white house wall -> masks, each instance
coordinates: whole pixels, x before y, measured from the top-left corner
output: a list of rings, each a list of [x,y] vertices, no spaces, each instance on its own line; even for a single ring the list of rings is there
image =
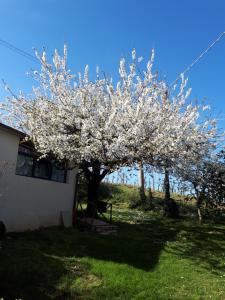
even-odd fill
[[[16,164],[20,137],[0,127],[0,169],[1,167],[1,162],[7,162],[7,168],[2,177],[0,173],[0,218],[6,225],[8,231],[20,231],[37,229],[42,226],[46,226],[59,225],[61,221],[61,212],[65,211],[69,212],[70,220],[72,224],[72,211],[74,198],[76,171],[67,171],[67,183],[62,183],[41,179],[23,176],[15,175]]]

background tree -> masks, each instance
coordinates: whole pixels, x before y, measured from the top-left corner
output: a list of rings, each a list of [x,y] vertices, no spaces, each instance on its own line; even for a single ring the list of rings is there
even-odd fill
[[[182,75],[180,88],[178,94],[171,89],[169,94],[169,90],[165,84],[164,91],[159,102],[161,117],[161,121],[160,128],[163,128],[164,134],[164,139],[160,141],[155,154],[154,161],[155,166],[164,174],[165,211],[167,215],[172,217],[177,215],[177,208],[170,196],[170,187],[169,174],[173,174],[179,165],[183,166],[184,169],[186,164],[187,166],[199,161],[213,151],[219,141],[217,131],[215,120],[208,118],[203,112],[210,108],[207,106],[195,105],[188,101],[191,89],[186,90],[187,81]]]
[[[188,162],[188,164],[184,164],[179,166],[178,175],[183,181],[191,183],[191,188],[194,192],[196,199],[196,203],[198,218],[201,223],[203,216],[202,211],[208,208],[217,207],[225,202],[225,169],[224,152],[222,151],[218,153],[208,157],[204,157],[200,160],[196,162]]]

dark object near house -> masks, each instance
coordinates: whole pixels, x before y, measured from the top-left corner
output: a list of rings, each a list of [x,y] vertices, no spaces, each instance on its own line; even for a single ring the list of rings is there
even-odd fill
[[[3,243],[6,237],[6,229],[5,225],[1,220],[0,223],[0,248],[4,247],[3,246]]]
[[[97,201],[97,212],[99,212],[101,214],[106,212],[107,210],[107,203],[102,201]]]

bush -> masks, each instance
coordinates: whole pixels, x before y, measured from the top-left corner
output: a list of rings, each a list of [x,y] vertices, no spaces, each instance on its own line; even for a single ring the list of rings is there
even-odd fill
[[[130,209],[134,209],[141,206],[141,202],[140,198],[134,195],[132,196],[130,196],[129,207]]]

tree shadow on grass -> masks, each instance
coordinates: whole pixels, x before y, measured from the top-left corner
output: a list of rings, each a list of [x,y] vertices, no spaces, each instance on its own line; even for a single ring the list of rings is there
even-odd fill
[[[185,257],[198,262],[211,271],[220,272],[224,269],[223,265],[225,252],[224,230],[222,226],[198,225],[192,221],[163,219],[159,217],[150,217],[148,220],[137,219],[132,224],[121,222],[116,223],[119,227],[117,235],[101,235],[96,233],[74,229],[51,228],[38,230],[37,231],[17,234],[11,234],[6,246],[0,253],[0,296],[7,300],[19,298],[25,299],[79,299],[79,293],[84,294],[74,283],[77,278],[87,277],[91,269],[91,265],[85,264],[81,258],[92,258],[104,261],[127,265],[148,272],[154,270],[158,263],[161,252],[166,251],[174,255]],[[121,218],[130,217],[125,214]]]
[[[0,298],[6,300],[25,299],[41,299],[45,300],[54,299],[75,299],[74,294],[68,287],[71,281],[75,282],[76,279],[86,275],[90,266],[81,264],[75,259],[72,261],[66,261],[66,259],[59,256],[55,256],[49,253],[42,251],[42,247],[47,247],[47,240],[43,239],[38,240],[34,237],[38,234],[38,231],[18,234],[11,234],[4,248],[0,252]],[[53,233],[47,229],[46,230],[40,230],[39,235],[43,231],[44,236]]]
[[[117,223],[119,230],[118,235],[110,235],[106,236],[88,232],[78,232],[75,239],[70,239],[67,250],[65,249],[65,255],[73,255],[80,257],[86,256],[91,258],[123,264],[146,271],[153,271],[158,263],[161,252],[164,251],[176,256],[189,259],[194,262],[196,262],[204,268],[211,272],[218,274],[225,271],[225,226],[221,225],[208,223],[201,225],[196,221],[184,219],[173,220],[160,217],[154,217],[145,221],[137,220],[135,224],[130,224],[122,222]]]
[[[196,262],[209,271],[213,273],[218,275],[225,271],[225,227],[218,224],[212,224],[208,223],[203,225],[193,224],[187,223],[189,225],[181,224],[179,234],[177,235],[177,239],[176,243],[170,245],[166,250],[167,251],[178,256],[189,259]]]
[[[49,247],[54,243],[50,241],[41,250],[51,255],[71,257],[88,257],[111,262],[128,265],[132,267],[141,269],[145,271],[150,271],[154,269],[158,262],[161,252],[168,241],[175,241],[179,228],[171,228],[165,222],[161,222],[159,218],[145,223],[144,222],[132,224],[121,222],[114,223],[118,226],[118,234],[112,235],[103,235],[87,231],[79,231],[75,229],[69,230],[66,231],[62,241],[59,235],[57,246]]]
[[[88,245],[85,250],[85,255],[96,258],[102,260],[111,261],[116,263],[125,264],[146,271],[152,271],[157,266],[161,252],[164,248],[166,242],[175,240],[176,236],[176,231],[169,231],[157,224],[158,227],[157,232],[153,232],[150,227],[149,230],[143,230],[143,224],[133,224],[129,225],[121,223],[119,223],[120,230],[124,230],[119,235],[114,237],[110,236],[101,236],[96,240],[88,241]],[[154,226],[152,223],[150,226]]]

